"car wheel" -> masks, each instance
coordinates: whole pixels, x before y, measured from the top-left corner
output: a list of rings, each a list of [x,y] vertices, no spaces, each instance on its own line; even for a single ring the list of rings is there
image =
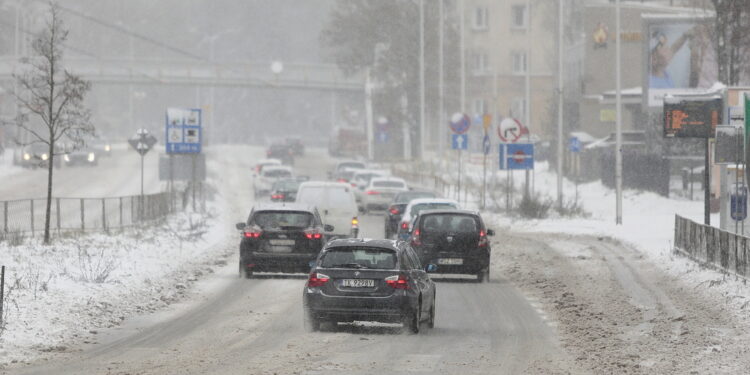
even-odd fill
[[[412,332],[410,333],[418,334],[420,330],[421,318],[421,311],[422,307],[420,303],[415,312],[414,312],[406,317],[406,321],[404,322],[404,326],[408,328]]]
[[[306,316],[304,320],[304,326],[306,331],[311,332],[316,332],[320,331],[321,325],[321,324],[320,320],[311,316],[309,315],[311,314],[306,314]]]
[[[252,279],[253,277],[253,270],[246,267],[243,267],[241,264],[241,271],[244,276],[245,279]]]
[[[477,282],[482,283],[488,282],[489,280],[489,269],[485,269],[477,273]]]
[[[430,313],[428,323],[428,327],[432,329],[435,325],[435,316],[436,318],[435,303],[433,298],[433,302],[432,305],[430,309]]]

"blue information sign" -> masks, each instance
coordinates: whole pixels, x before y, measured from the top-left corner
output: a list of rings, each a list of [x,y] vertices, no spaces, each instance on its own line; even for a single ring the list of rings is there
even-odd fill
[[[201,109],[192,109],[168,108],[166,115],[166,140],[165,144],[167,153],[200,153],[202,140],[202,113]]]
[[[491,150],[491,146],[490,139],[489,135],[485,134],[483,140],[483,149],[484,155],[488,155],[489,154]]]
[[[582,145],[580,141],[577,137],[571,137],[569,140],[569,150],[576,153],[581,151]]]
[[[534,168],[534,144],[506,144],[500,144],[499,154],[500,154],[499,166],[502,171],[508,169],[513,170],[526,170]]]
[[[731,194],[731,216],[733,220],[738,221],[744,221],[747,217],[747,187],[740,187],[735,193]]]
[[[453,134],[452,137],[452,149],[457,150],[467,150],[468,148],[468,134]]]

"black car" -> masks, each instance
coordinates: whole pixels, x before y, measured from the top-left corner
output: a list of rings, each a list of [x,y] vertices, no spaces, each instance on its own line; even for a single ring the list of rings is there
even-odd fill
[[[275,181],[271,188],[271,195],[270,197],[272,202],[294,202],[296,199],[296,194],[300,184],[304,181],[298,178],[288,178]]]
[[[494,231],[486,228],[479,213],[474,211],[462,210],[424,210],[414,220],[413,229],[410,236],[410,243],[414,248],[423,263],[428,263],[437,265],[436,273],[451,274],[465,274],[476,275],[479,282],[489,281],[489,271],[491,248],[488,236],[494,236]]]
[[[288,145],[284,143],[275,143],[268,147],[266,154],[268,158],[281,160],[282,163],[286,165],[294,165],[294,152],[293,148]]]
[[[320,253],[311,271],[303,292],[306,325],[312,331],[320,330],[320,324],[326,322],[335,324],[340,322],[369,321],[392,323],[402,323],[414,333],[418,333],[422,322],[427,322],[429,328],[434,327],[436,286],[426,272],[434,269],[435,265],[429,265],[423,269],[417,255],[408,243],[402,241],[355,239],[342,239],[330,241]]]
[[[400,222],[406,207],[411,200],[421,198],[436,198],[437,196],[434,192],[426,191],[406,191],[397,194],[393,199],[388,208],[385,219],[385,226],[384,230],[386,238],[390,238],[397,233],[399,222]]]
[[[285,144],[289,146],[295,156],[304,156],[305,150],[304,144],[302,142],[300,138],[293,137],[289,137],[285,139]]]
[[[242,239],[240,243],[240,258],[239,265],[240,275],[251,279],[254,272],[286,272],[290,273],[301,272],[305,273],[309,271],[311,262],[314,261],[327,239],[325,232],[331,232],[334,228],[328,225],[324,226],[316,208],[304,205],[279,203],[262,205],[254,208],[245,222],[236,224],[236,228],[242,231]]]
[[[100,153],[92,147],[85,147],[72,151],[63,155],[63,159],[66,166],[73,166],[77,165],[90,166],[97,166],[98,164]]]

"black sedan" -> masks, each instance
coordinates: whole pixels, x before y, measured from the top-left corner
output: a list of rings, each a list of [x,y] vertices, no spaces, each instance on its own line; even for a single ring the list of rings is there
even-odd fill
[[[420,212],[414,223],[413,229],[410,236],[410,242],[423,263],[437,264],[437,273],[450,274],[465,274],[476,275],[479,282],[489,281],[489,271],[491,248],[488,236],[494,236],[494,231],[486,228],[481,217],[478,212],[463,210],[427,210]]]
[[[385,226],[384,230],[386,238],[390,238],[396,234],[398,230],[398,226],[400,222],[406,207],[411,200],[421,198],[436,198],[437,196],[434,192],[426,191],[406,191],[397,194],[393,199],[388,208],[385,218]]]
[[[329,242],[319,255],[311,271],[303,292],[306,326],[313,331],[319,330],[322,323],[326,322],[335,324],[340,322],[369,321],[392,323],[401,323],[414,333],[418,333],[423,321],[432,329],[435,321],[435,308],[436,286],[426,272],[435,268],[432,264],[423,269],[418,257],[407,242],[389,240],[343,239]]]
[[[242,239],[240,245],[240,256],[239,267],[240,275],[252,279],[254,272],[270,272],[305,273],[309,271],[311,263],[315,260],[327,239],[325,233],[333,231],[333,227],[328,225],[324,226],[316,208],[307,206],[291,204],[266,204],[253,209],[249,216],[247,221],[236,225],[237,229],[242,230]]]

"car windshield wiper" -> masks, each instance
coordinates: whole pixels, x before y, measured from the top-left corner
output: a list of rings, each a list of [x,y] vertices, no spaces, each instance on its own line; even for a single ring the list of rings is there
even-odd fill
[[[344,264],[336,264],[329,267],[334,268],[350,268],[365,269],[369,269],[370,267],[362,265],[358,263],[348,263]]]

